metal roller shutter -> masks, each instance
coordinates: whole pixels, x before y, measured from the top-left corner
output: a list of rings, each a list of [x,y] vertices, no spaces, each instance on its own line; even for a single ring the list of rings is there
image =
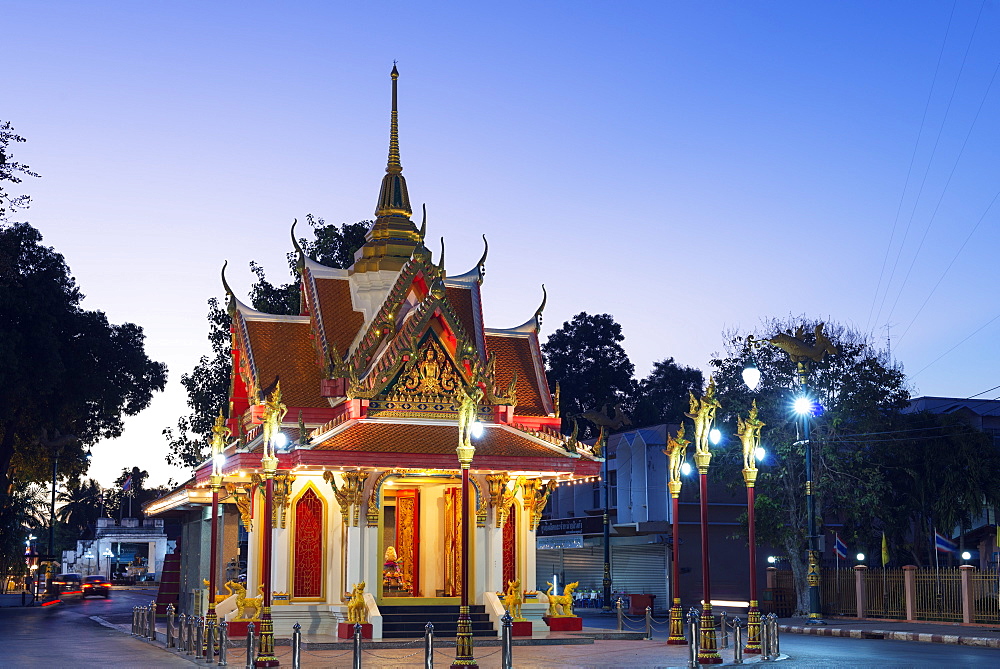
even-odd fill
[[[617,592],[655,594],[654,611],[662,611],[669,608],[667,581],[668,575],[667,548],[665,544],[646,544],[648,545],[612,546],[612,577],[613,589]]]

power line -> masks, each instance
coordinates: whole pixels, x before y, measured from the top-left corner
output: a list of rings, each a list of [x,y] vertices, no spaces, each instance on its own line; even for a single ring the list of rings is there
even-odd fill
[[[892,227],[889,241],[883,261],[876,289],[864,331],[867,331],[871,323],[873,311],[878,298],[888,259],[891,252],[892,245],[913,167],[924,129],[927,115],[940,69],[945,47],[949,37],[957,1],[955,0],[951,10],[945,36],[940,48],[930,88],[922,115],[917,137],[914,145]]]
[[[910,376],[911,379],[918,375],[947,355],[957,348],[966,341],[997,320],[1000,319],[1000,314],[999,313],[956,344],[919,370]]]

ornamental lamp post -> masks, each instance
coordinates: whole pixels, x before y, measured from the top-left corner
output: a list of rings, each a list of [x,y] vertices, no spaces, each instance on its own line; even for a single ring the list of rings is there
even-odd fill
[[[747,643],[743,651],[747,654],[761,654],[761,620],[757,594],[755,522],[755,483],[757,476],[756,462],[758,455],[761,429],[765,424],[758,419],[756,400],[754,400],[747,419],[737,416],[738,432],[742,445],[744,465],[742,472],[747,491],[749,581],[750,599],[748,613],[748,622]]]
[[[280,381],[265,403],[262,421],[263,447],[261,462],[265,480],[265,506],[261,526],[263,534],[262,549],[262,578],[263,594],[261,622],[256,667],[277,667],[280,663],[274,653],[274,641],[273,624],[271,616],[271,587],[274,499],[274,483],[278,462],[275,447],[280,431],[281,422],[288,410],[285,404],[281,402]]]
[[[114,556],[113,551],[109,548],[105,548],[101,555],[106,558],[106,563],[108,575],[108,581],[110,582],[112,579],[112,565],[111,561]]]
[[[668,446],[664,452],[669,456],[669,476],[668,487],[671,495],[672,545],[672,574],[671,581],[672,603],[670,610],[668,645],[683,645],[687,643],[684,633],[684,615],[679,594],[679,549],[680,545],[679,532],[679,497],[682,486],[681,476],[686,473],[684,469],[687,446],[691,441],[684,439],[685,429],[683,422],[674,437],[668,437]]]
[[[221,409],[213,427],[211,445],[212,454],[210,484],[212,493],[211,530],[209,589],[209,600],[207,613],[205,621],[207,627],[214,627],[217,623],[217,616],[215,608],[217,587],[216,581],[218,568],[218,522],[219,498],[223,480],[223,474],[222,469],[226,460],[224,453],[226,437],[231,434],[231,430],[224,425],[225,419]]]
[[[839,350],[825,334],[823,322],[814,327],[814,341],[811,345],[804,340],[805,326],[799,326],[793,335],[789,332],[779,333],[769,339],[757,340],[751,334],[746,338],[745,345],[750,354],[749,361],[743,371],[743,378],[751,390],[755,390],[760,378],[752,352],[765,343],[769,343],[783,350],[796,365],[796,379],[799,386],[799,394],[794,403],[793,408],[800,419],[797,424],[797,440],[794,445],[803,447],[805,455],[805,488],[807,520],[808,562],[807,578],[809,594],[809,616],[806,624],[824,625],[821,615],[820,582],[820,564],[815,504],[812,487],[812,451],[810,437],[810,419],[815,413],[818,407],[809,394],[808,381],[812,362],[821,362],[827,354],[838,354]]]
[[[461,597],[456,639],[456,655],[451,669],[479,667],[474,657],[472,623],[470,612],[469,595],[470,516],[469,512],[470,492],[470,466],[476,451],[471,439],[482,434],[483,426],[478,421],[478,407],[483,395],[482,389],[476,384],[470,389],[462,388],[462,397],[458,411],[458,444],[456,451],[462,474],[461,501]]]
[[[700,508],[703,585],[703,608],[700,620],[700,647],[697,660],[700,664],[719,664],[723,661],[717,649],[715,620],[712,610],[710,586],[710,554],[708,530],[708,486],[707,475],[712,456],[709,446],[709,436],[712,431],[716,411],[720,405],[716,397],[716,388],[714,379],[710,377],[707,390],[699,401],[690,393],[690,413],[685,414],[695,422],[695,461],[699,474]]]

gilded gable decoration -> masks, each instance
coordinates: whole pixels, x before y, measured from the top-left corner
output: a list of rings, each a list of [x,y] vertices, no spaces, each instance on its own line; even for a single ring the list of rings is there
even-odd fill
[[[226,488],[229,494],[234,500],[240,513],[242,523],[247,532],[252,532],[253,528],[252,523],[252,494],[254,486],[250,483],[239,485],[232,483],[227,483]]]
[[[369,476],[369,472],[357,471],[350,471],[342,473],[343,481],[341,485],[337,485],[334,471],[325,471],[323,477],[332,487],[342,515],[344,526],[358,526],[363,495],[364,487]]]
[[[431,395],[433,396],[454,395],[460,387],[462,377],[455,371],[454,367],[436,342],[430,341],[422,350],[419,358],[401,378],[396,388],[398,393],[403,394]]]
[[[529,530],[536,531],[554,485],[544,483],[539,479],[527,479],[522,476],[517,479],[523,493],[523,508],[529,513]]]
[[[291,499],[291,486],[295,479],[295,475],[290,473],[277,473],[274,478],[274,503],[272,511],[272,527],[284,529],[286,525],[287,510]]]

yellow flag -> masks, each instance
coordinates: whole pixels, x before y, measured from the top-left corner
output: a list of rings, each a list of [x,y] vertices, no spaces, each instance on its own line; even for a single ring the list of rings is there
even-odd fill
[[[888,563],[890,559],[889,556],[889,550],[885,533],[883,531],[882,540],[882,566],[885,567]]]

